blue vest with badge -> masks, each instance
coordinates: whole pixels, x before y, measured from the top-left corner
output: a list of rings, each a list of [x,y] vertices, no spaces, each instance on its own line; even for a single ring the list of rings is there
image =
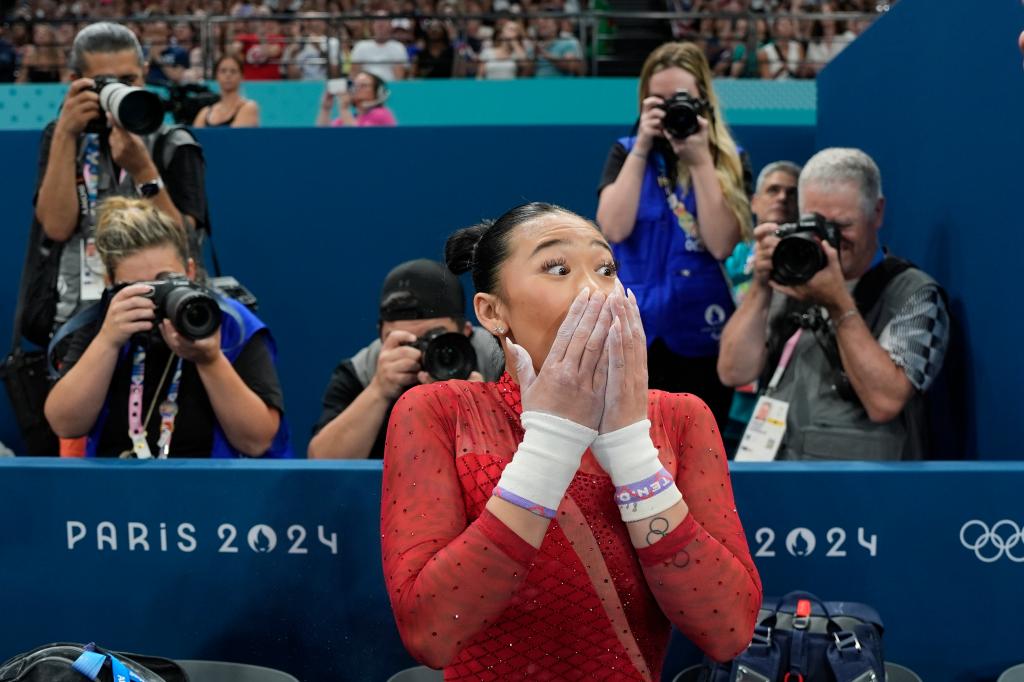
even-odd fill
[[[688,357],[717,356],[722,329],[735,307],[720,264],[697,239],[690,237],[681,227],[670,207],[664,189],[659,185],[656,153],[652,152],[647,161],[634,228],[629,238],[611,248],[619,264],[619,279],[635,293],[649,344],[660,338],[673,353]],[[681,188],[675,188],[676,194],[694,219],[698,218],[695,193],[691,189],[683,195]],[[635,136],[617,140],[629,151],[635,143]]]
[[[223,312],[221,330],[221,348],[229,362],[234,363],[245,346],[257,332],[268,328],[263,322],[238,301],[220,296],[219,301]],[[279,428],[270,448],[262,457],[269,458],[293,458],[294,454],[291,448],[289,430],[284,415],[281,415]],[[220,426],[215,420],[211,453],[211,458],[239,458],[247,456],[233,448]],[[87,440],[86,457],[95,457],[97,448],[106,420],[109,408],[109,400],[104,406]],[[276,346],[268,330],[267,339],[271,356],[276,363]],[[126,344],[122,351],[122,359],[130,353],[130,344]]]

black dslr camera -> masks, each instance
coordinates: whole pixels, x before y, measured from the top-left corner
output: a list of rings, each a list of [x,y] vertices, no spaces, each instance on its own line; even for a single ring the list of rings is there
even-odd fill
[[[476,354],[469,339],[465,335],[439,327],[429,331],[409,345],[420,350],[422,354],[421,366],[433,379],[441,381],[452,379],[467,379],[472,371],[476,370]]]
[[[821,246],[823,240],[839,250],[840,231],[837,224],[816,213],[803,214],[797,223],[790,223],[779,226],[775,233],[780,239],[772,255],[772,267],[771,279],[785,286],[803,284],[809,280],[827,265],[827,258]]]
[[[692,97],[686,90],[681,90],[658,106],[666,112],[663,121],[663,128],[676,139],[682,140],[697,132],[700,128],[698,116],[708,116],[711,108],[708,102]]]
[[[214,92],[208,87],[199,83],[176,83],[168,82],[161,85],[168,91],[167,99],[163,103],[165,110],[172,115],[173,120],[179,124],[192,125],[199,111],[220,101],[220,95]]]
[[[148,135],[158,130],[163,123],[164,115],[164,105],[158,95],[143,88],[126,85],[112,75],[102,75],[94,78],[95,84],[94,90],[99,96],[101,115],[90,123],[86,132],[101,133],[107,129],[106,113],[109,113],[120,126],[133,133],[140,135]]]
[[[215,297],[205,288],[180,275],[168,275],[155,280],[135,282],[130,284],[143,284],[152,287],[152,292],[144,296],[151,299],[156,303],[154,327],[164,319],[169,319],[177,331],[187,339],[194,341],[206,338],[214,334],[221,326],[221,310]],[[113,288],[112,295],[129,284],[125,283]]]

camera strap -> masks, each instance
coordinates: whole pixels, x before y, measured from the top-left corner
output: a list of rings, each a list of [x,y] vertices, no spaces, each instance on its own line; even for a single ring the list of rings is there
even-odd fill
[[[133,357],[128,410],[129,426],[129,436],[132,442],[132,453],[139,459],[149,459],[153,458],[147,439],[147,427],[165,380],[175,356],[171,353],[144,420],[142,416],[146,351],[140,344],[133,353]],[[167,459],[178,410],[177,400],[179,392],[183,361],[179,356],[166,399],[160,403],[161,426],[157,444],[159,459]]]
[[[679,226],[687,236],[687,242],[694,242],[703,249],[703,245],[701,241],[695,216],[687,208],[684,200],[677,195],[678,183],[670,179],[665,159],[661,154],[655,154],[658,171],[657,183],[664,191],[669,208],[675,217]]]

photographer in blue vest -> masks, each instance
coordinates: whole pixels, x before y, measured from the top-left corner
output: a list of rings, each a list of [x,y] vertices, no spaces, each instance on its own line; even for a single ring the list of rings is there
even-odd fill
[[[754,275],[750,289],[724,331],[718,369],[723,383],[737,386],[760,378],[760,396],[737,452],[736,460],[808,459],[825,460],[882,460],[919,459],[927,454],[925,394],[941,369],[949,338],[949,321],[943,289],[930,277],[912,264],[885,253],[879,243],[885,204],[878,167],[868,155],[857,149],[830,148],[815,154],[802,169],[798,185],[800,220],[792,224],[765,223],[756,228]]]
[[[196,264],[189,258],[185,230],[147,200],[113,197],[99,205],[95,244],[106,271],[108,288],[94,321],[71,334],[61,364],[61,375],[46,399],[45,414],[55,433],[66,440],[87,436],[86,456],[151,458],[190,457],[290,456],[283,417],[283,397],[275,366],[275,348],[266,326],[242,305],[193,284]]]
[[[709,405],[720,425],[726,422],[733,391],[719,381],[716,370],[720,334],[735,306],[721,265],[741,239],[750,235],[751,217],[745,182],[748,173],[726,125],[713,87],[710,69],[702,49],[690,43],[670,43],[657,48],[645,61],[640,77],[639,96],[640,118],[634,135],[618,140],[608,156],[600,185],[597,220],[618,261],[620,280],[636,295],[647,338],[650,388],[697,394]]]

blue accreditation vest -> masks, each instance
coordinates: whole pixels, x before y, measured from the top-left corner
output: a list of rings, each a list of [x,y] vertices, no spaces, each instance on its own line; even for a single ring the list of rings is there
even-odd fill
[[[221,348],[230,363],[234,363],[249,340],[258,332],[267,328],[265,324],[244,306],[234,299],[220,297],[219,302],[223,312],[221,330]],[[284,415],[281,415],[279,429],[270,448],[262,457],[269,458],[293,458],[294,454],[291,448],[289,430]],[[238,458],[246,456],[232,447],[220,426],[215,420],[211,453],[211,458]],[[109,411],[109,400],[106,401],[87,440],[86,457],[96,457],[96,450]],[[267,340],[272,359],[276,362],[276,345],[268,329]],[[126,344],[121,353],[122,358],[127,357],[130,352],[130,344]]]
[[[658,169],[655,154],[651,153],[647,161],[634,228],[629,238],[611,248],[619,265],[619,279],[636,295],[648,343],[660,338],[674,354],[689,357],[717,356],[722,328],[734,310],[734,304],[720,264],[699,242],[687,235],[670,209],[665,192],[658,184]],[[699,221],[695,195],[692,188],[684,194],[677,188],[677,195],[695,220]],[[629,151],[635,143],[635,136],[617,140]]]

